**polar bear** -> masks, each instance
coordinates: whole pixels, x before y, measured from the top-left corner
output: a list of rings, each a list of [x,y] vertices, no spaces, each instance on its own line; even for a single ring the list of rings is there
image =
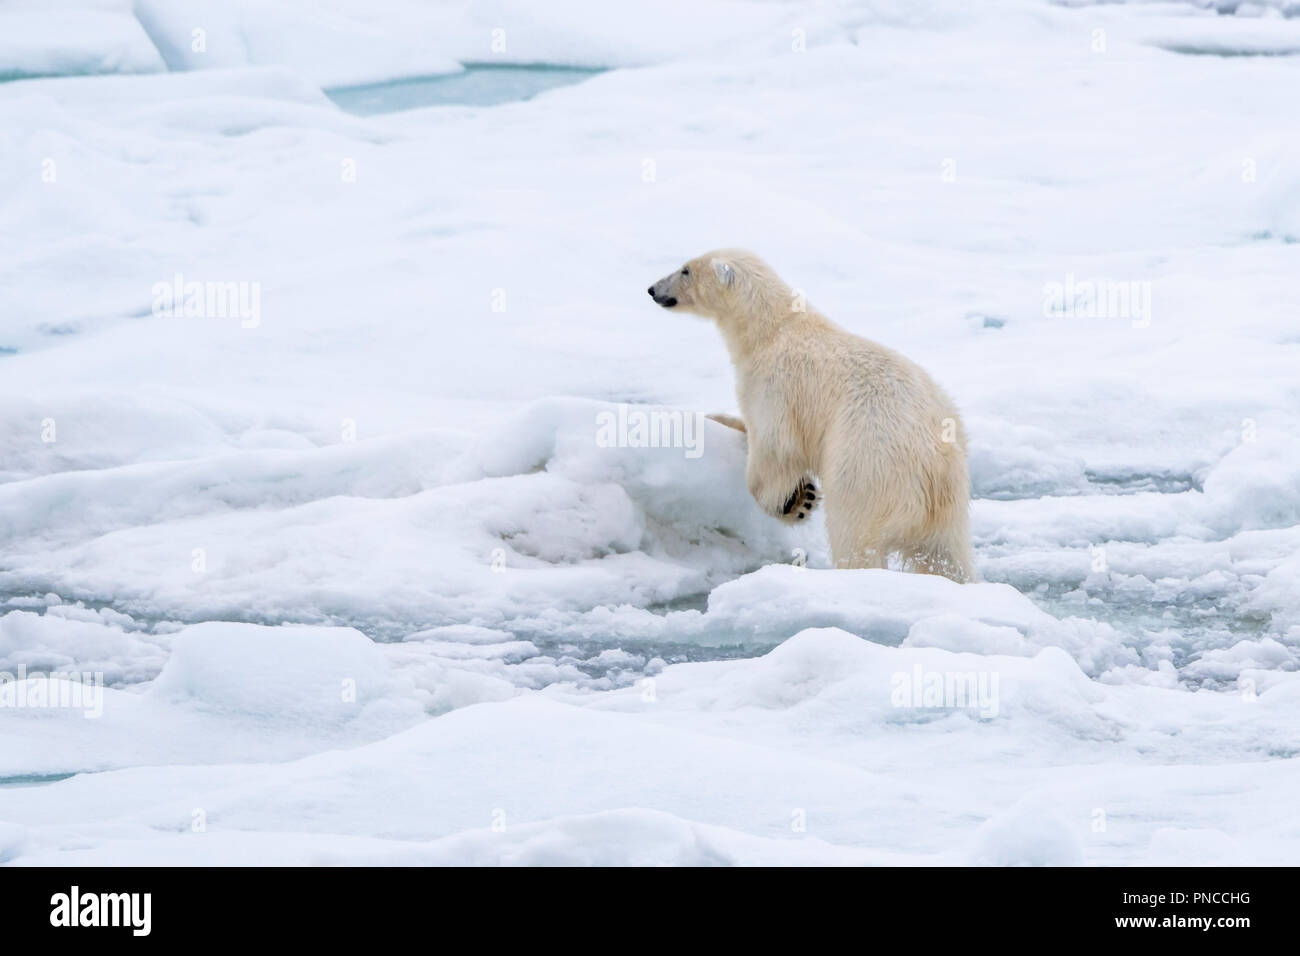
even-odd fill
[[[744,250],[718,250],[693,259],[647,289],[657,304],[715,320],[735,366],[741,421],[718,415],[716,419],[748,434],[747,485],[762,511],[792,524],[803,520],[823,499],[833,561],[840,568],[882,568],[892,553],[910,570],[943,575],[960,582],[974,579],[969,527],[969,485],[964,432],[958,411],[950,399],[919,366],[888,348],[846,332],[812,309],[757,256]]]

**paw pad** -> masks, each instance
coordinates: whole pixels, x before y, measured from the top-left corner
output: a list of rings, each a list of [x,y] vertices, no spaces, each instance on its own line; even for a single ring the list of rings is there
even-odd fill
[[[818,490],[812,481],[804,479],[786,501],[782,511],[786,519],[790,521],[803,521],[812,511],[816,506],[818,498]]]

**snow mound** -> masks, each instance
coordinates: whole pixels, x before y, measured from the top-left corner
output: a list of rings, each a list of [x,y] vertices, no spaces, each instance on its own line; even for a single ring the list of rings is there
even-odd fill
[[[148,690],[151,697],[172,702],[191,701],[205,712],[308,726],[337,725],[358,719],[369,707],[386,708],[384,701],[393,688],[386,660],[368,637],[352,629],[292,626],[275,628],[222,622],[209,622],[191,626],[175,635],[167,664]]]
[[[1288,440],[1282,436],[1271,435],[1241,445],[1216,464],[1205,480],[1204,487],[1209,519],[1223,535],[1245,530],[1285,528],[1300,524],[1300,441]]]
[[[0,12],[0,80],[30,77],[122,73],[149,73],[167,69],[163,59],[129,9],[86,9],[53,0],[37,6],[9,6]]]
[[[980,826],[974,837],[969,859],[972,864],[990,866],[1078,866],[1084,863],[1083,843],[1077,831],[1059,813],[1044,807],[1030,803],[1018,805],[990,819]]]
[[[1052,617],[1011,586],[989,583],[960,585],[941,577],[884,570],[846,571],[771,565],[720,586],[710,593],[707,612],[691,622],[694,631],[718,630],[744,636],[750,641],[775,640],[806,627],[838,627],[885,645],[945,646],[990,652],[1009,651],[1030,655],[1047,646],[1063,647],[1091,674],[1138,660],[1134,651],[1121,645],[1111,627],[1087,620]],[[667,617],[670,625],[681,617],[691,620],[686,613]]]

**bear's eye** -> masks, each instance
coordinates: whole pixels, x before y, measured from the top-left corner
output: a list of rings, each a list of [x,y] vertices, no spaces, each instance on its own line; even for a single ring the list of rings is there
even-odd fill
[[[681,271],[681,275],[685,276],[689,276],[689,268],[685,268]]]

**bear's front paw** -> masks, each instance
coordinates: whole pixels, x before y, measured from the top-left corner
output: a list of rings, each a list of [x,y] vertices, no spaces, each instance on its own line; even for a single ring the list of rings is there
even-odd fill
[[[804,479],[786,501],[782,510],[782,519],[788,523],[795,523],[805,520],[815,507],[819,498],[819,494],[815,483],[808,479]]]

